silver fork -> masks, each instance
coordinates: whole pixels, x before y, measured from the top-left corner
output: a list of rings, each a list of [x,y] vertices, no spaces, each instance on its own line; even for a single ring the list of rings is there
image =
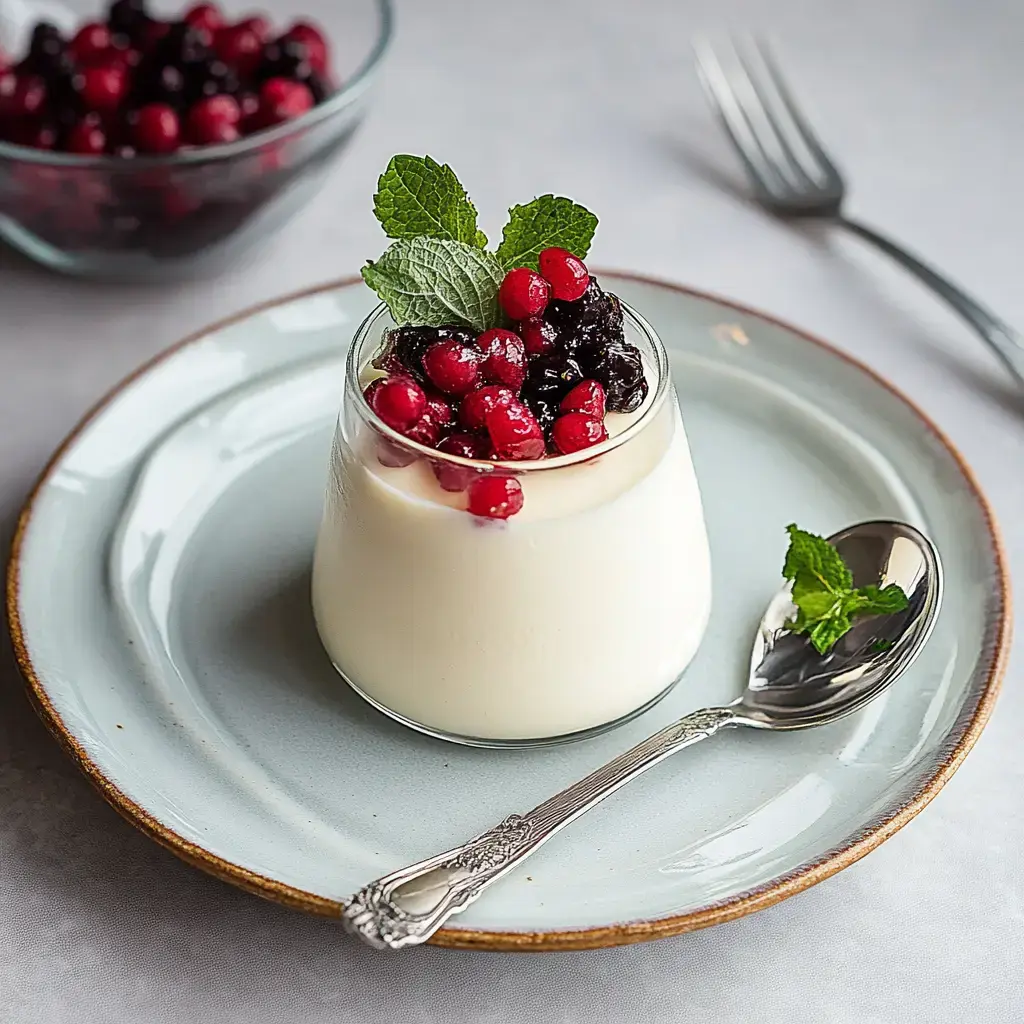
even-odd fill
[[[705,40],[695,44],[698,73],[707,95],[741,159],[759,202],[781,218],[821,218],[846,228],[884,251],[942,298],[988,344],[1023,387],[1024,383],[1024,338],[945,277],[900,246],[841,212],[846,188],[842,176],[796,104],[765,43],[743,47],[733,42],[730,54],[716,50]]]

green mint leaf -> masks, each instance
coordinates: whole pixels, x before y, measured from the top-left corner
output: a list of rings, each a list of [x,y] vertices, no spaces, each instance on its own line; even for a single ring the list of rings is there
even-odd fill
[[[470,245],[452,240],[419,237],[395,241],[376,262],[368,262],[361,272],[364,280],[388,306],[396,323],[438,326],[455,323],[465,324],[481,332],[498,324],[500,320],[497,293],[505,273],[494,255]]]
[[[898,585],[891,584],[883,588],[873,584],[854,589],[852,574],[835,548],[825,539],[790,524],[787,528],[790,541],[783,568],[783,577],[792,580],[791,596],[797,612],[787,625],[794,632],[806,634],[818,652],[824,655],[852,626],[857,616],[890,614],[905,609],[908,604],[907,596]]]
[[[851,590],[853,582],[852,575],[835,548],[821,537],[800,529],[793,523],[786,528],[790,538],[790,545],[784,562],[783,577],[796,581],[798,575],[804,576],[806,580],[817,579],[821,588],[837,592]]]
[[[588,210],[566,198],[548,194],[540,197],[527,204],[513,207],[509,212],[509,220],[504,229],[502,241],[496,252],[498,260],[506,270],[524,266],[537,270],[539,252],[550,247],[562,247],[582,259],[586,258],[597,224],[597,217]]]
[[[395,155],[378,181],[378,190],[374,197],[374,212],[388,236],[397,240],[423,236],[460,242],[484,248],[488,240],[476,227],[477,211],[451,168],[437,163],[428,156]]]
[[[908,598],[904,591],[897,584],[890,584],[881,589],[873,585],[866,586],[859,589],[858,594],[865,600],[858,614],[871,615],[893,614],[905,610],[909,604]]]

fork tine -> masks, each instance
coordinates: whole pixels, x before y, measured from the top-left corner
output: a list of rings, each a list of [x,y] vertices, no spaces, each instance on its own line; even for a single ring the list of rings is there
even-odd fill
[[[734,90],[714,48],[705,39],[693,43],[697,64],[698,74],[709,100],[716,111],[748,174],[754,184],[770,197],[777,197],[787,189],[786,182],[781,178],[776,163],[769,155]]]
[[[820,143],[814,131],[796,103],[782,75],[767,43],[762,37],[754,41],[761,61],[769,76],[776,92],[800,137],[803,144],[809,152],[819,163],[833,185],[842,187],[842,175]]]
[[[763,84],[763,78],[754,67],[749,55],[745,55],[743,48],[734,40],[732,44],[737,64],[735,79],[746,97],[746,103],[739,97],[754,131],[758,131],[755,120],[760,121],[762,126],[761,133],[769,138],[771,146],[779,152],[775,161],[778,174],[789,181],[797,189],[818,188],[821,176],[812,174],[811,170],[821,170],[813,165],[810,171],[806,165],[807,157],[803,157],[793,148],[786,127],[782,124],[768,91]],[[812,165],[817,157],[810,151],[808,156]],[[767,152],[770,143],[762,141],[762,147]]]

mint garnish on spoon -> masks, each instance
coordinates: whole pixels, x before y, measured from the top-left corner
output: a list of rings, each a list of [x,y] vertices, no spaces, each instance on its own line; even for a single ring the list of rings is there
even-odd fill
[[[792,632],[806,634],[818,652],[825,655],[853,625],[853,619],[858,616],[892,614],[908,608],[908,598],[900,586],[891,583],[883,588],[873,585],[854,588],[852,573],[834,546],[825,539],[790,524],[787,528],[790,541],[783,568],[783,577],[793,581],[792,598],[798,612],[787,625]]]
[[[500,246],[493,253],[486,250],[487,237],[477,226],[477,210],[451,168],[425,156],[400,155],[393,157],[379,180],[373,209],[387,235],[395,240],[377,262],[369,261],[361,273],[365,281],[387,305],[397,323],[436,326],[464,324],[480,332],[502,324],[497,292],[506,272],[517,267],[536,269],[539,252],[550,247],[561,247],[583,260],[587,255],[597,223],[596,215],[568,199],[547,194],[510,210]]]

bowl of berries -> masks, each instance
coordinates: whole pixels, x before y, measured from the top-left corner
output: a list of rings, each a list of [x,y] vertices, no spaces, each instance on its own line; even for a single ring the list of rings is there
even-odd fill
[[[337,0],[321,5],[331,22],[345,27],[333,39],[316,21],[302,16],[276,22],[268,15],[232,11],[232,3],[157,4],[151,0],[77,0],[57,5],[29,0],[0,0],[0,238],[50,268],[83,276],[145,281],[194,277],[228,267],[274,233],[313,195],[365,115],[372,85],[391,35],[391,0]]]

